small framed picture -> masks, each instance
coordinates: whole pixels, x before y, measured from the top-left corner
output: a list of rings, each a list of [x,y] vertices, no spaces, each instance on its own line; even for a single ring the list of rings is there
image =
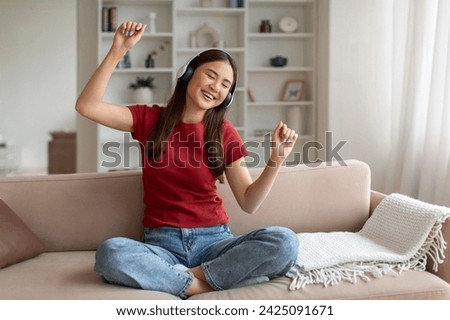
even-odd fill
[[[287,81],[284,87],[282,99],[284,101],[298,101],[302,99],[303,98],[305,83],[303,80],[291,80]]]

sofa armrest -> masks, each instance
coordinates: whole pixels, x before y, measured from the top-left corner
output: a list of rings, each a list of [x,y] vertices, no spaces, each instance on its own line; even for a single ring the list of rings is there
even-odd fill
[[[444,252],[445,252],[445,258],[443,263],[438,266],[438,271],[433,271],[433,262],[428,258],[427,267],[427,271],[437,275],[438,276],[449,283],[450,283],[450,249],[448,245],[447,246]],[[375,191],[371,191],[370,210],[371,215],[375,209],[378,205],[386,196],[385,194]],[[442,231],[444,238],[448,243],[450,240],[450,219],[447,219],[442,227]]]
[[[447,282],[450,283],[450,250],[449,246],[450,236],[450,219],[447,219],[443,225],[442,228],[442,233],[446,242],[447,242],[447,246],[444,252],[445,256],[444,262],[438,266],[438,271],[433,271],[433,263],[429,258],[428,260],[427,267],[427,271],[431,271],[430,272],[435,274]]]
[[[429,258],[427,264],[427,271],[435,274],[444,280],[450,283],[450,249],[448,245],[447,246],[444,252],[445,252],[445,258],[443,263],[438,266],[438,271],[433,271],[433,263]],[[383,200],[386,195],[382,193],[374,191],[371,191],[370,212],[371,215],[379,203]],[[442,231],[444,238],[448,243],[450,240],[450,219],[447,219],[442,227]]]
[[[378,205],[386,196],[385,194],[375,191],[372,190],[371,192],[370,199],[370,214],[371,216],[375,209]]]

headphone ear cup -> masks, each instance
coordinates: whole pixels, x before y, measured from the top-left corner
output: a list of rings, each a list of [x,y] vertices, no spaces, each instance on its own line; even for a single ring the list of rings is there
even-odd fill
[[[233,98],[233,94],[230,92],[229,92],[222,103],[218,106],[220,109],[229,107],[231,105]]]
[[[178,77],[179,80],[184,82],[188,82],[191,78],[194,72],[194,68],[188,64],[182,69],[185,69],[183,73]]]

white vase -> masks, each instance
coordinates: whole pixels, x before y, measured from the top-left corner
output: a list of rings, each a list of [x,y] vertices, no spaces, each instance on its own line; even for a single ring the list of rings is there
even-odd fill
[[[134,90],[134,102],[138,104],[151,104],[153,99],[153,94],[152,89],[151,89],[148,87],[142,87]]]
[[[155,12],[150,12],[149,15],[149,19],[148,32],[153,34],[156,33],[156,23],[155,25],[156,16],[157,16]]]

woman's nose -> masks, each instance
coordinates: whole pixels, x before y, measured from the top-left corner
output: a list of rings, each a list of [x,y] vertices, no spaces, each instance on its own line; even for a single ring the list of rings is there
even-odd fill
[[[219,92],[219,87],[220,85],[218,81],[213,81],[210,85],[210,86],[215,92]]]

